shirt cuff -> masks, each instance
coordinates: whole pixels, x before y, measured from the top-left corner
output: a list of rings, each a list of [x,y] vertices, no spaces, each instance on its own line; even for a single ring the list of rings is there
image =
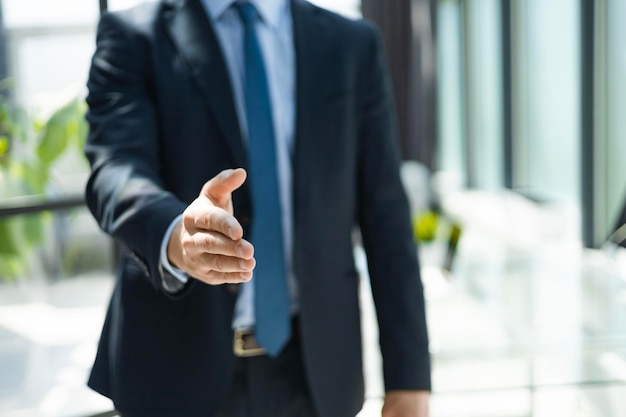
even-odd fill
[[[188,275],[181,270],[173,266],[169,261],[167,255],[167,245],[171,235],[178,222],[180,222],[182,218],[182,213],[173,220],[166,231],[161,244],[160,255],[160,262],[162,273],[162,284],[166,291],[171,292],[176,292],[182,289],[189,279]]]

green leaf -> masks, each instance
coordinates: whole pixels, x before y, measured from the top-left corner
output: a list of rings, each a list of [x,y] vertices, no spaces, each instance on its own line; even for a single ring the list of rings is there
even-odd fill
[[[9,140],[7,136],[4,136],[0,135],[0,158],[1,158],[6,154],[8,153],[9,147]]]
[[[80,101],[77,106],[79,124],[78,126],[77,145],[78,149],[82,151],[85,145],[89,130],[89,126],[85,118],[86,106],[85,102]]]
[[[45,236],[46,227],[53,216],[49,213],[38,213],[40,214],[35,214],[23,216],[21,224],[23,233],[24,242],[29,249],[43,241]]]
[[[3,219],[0,219],[0,279],[7,279],[11,280],[24,274],[28,269],[28,263],[27,261],[33,252],[33,247],[43,242],[47,223],[51,218],[51,214],[47,213],[21,216]]]
[[[439,216],[437,213],[430,211],[425,211],[413,217],[413,231],[415,239],[422,242],[430,242],[435,240],[439,223]]]
[[[0,281],[13,281],[17,278],[24,275],[26,271],[26,264],[23,259],[19,257],[0,254]]]
[[[0,220],[0,255],[20,256],[24,248],[21,241],[21,233],[19,221],[14,218],[5,218]]]
[[[26,192],[30,194],[43,194],[49,179],[49,173],[48,166],[36,160],[34,161],[23,160],[14,162],[9,166],[9,172],[13,178],[26,186]]]
[[[54,113],[43,127],[41,140],[37,149],[37,154],[41,161],[48,165],[52,163],[57,158],[66,150],[67,146],[71,139],[77,135],[78,127],[76,105],[76,100],[72,100],[71,102],[62,107]]]
[[[30,118],[24,109],[13,103],[5,107],[6,114],[5,112],[6,119],[2,122],[0,122],[1,126],[5,134],[11,138],[11,140],[15,140],[25,144],[32,135],[32,130]]]
[[[46,164],[49,165],[64,152],[68,142],[68,137],[64,121],[58,119],[54,119],[45,127],[43,136],[36,152],[40,160]]]

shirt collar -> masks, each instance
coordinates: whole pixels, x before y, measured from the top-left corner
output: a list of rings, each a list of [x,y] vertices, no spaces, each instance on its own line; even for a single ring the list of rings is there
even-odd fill
[[[288,0],[249,0],[257,9],[263,21],[267,22],[273,26],[277,26],[280,20],[281,14],[284,11],[288,4]],[[232,0],[202,0],[210,16],[213,21],[219,20],[222,16],[230,7],[235,2]]]

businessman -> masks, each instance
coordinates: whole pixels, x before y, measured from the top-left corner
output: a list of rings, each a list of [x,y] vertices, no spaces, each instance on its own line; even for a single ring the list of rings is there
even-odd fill
[[[364,393],[358,292],[359,280],[352,255],[356,228],[367,255],[370,280],[378,317],[386,394],[383,410],[384,417],[426,417],[430,369],[423,292],[406,199],[400,182],[396,132],[389,80],[377,31],[367,22],[348,20],[300,0],[163,0],[101,17],[88,85],[90,135],[85,150],[93,169],[86,190],[88,206],[103,230],[123,244],[124,252],[89,383],[93,389],[111,398],[123,417],[190,417],[231,416],[354,417],[362,406]]]

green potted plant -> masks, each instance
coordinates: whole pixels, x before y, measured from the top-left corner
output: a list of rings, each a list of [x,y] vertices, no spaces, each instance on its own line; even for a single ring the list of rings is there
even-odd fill
[[[0,84],[0,206],[16,205],[15,200],[25,196],[47,196],[54,181],[54,165],[68,149],[82,149],[87,133],[87,125],[84,119],[85,105],[83,98],[74,97],[61,104],[46,118],[30,117],[26,111],[9,98],[9,82],[5,81]],[[52,217],[49,212],[0,218],[0,280],[13,280],[27,272],[29,260],[33,252],[44,240],[44,231]]]

